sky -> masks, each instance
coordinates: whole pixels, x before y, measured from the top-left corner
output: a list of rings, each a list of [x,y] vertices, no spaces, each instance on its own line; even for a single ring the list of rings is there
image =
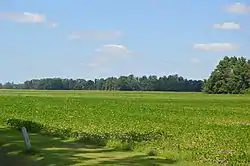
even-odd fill
[[[243,56],[250,59],[250,0],[209,0],[205,1],[197,0],[125,0],[121,1],[109,0],[102,1],[98,0],[57,0],[0,0],[0,82],[14,81],[19,82],[36,78],[52,77],[93,79],[95,78],[133,74],[137,76],[150,75],[160,76],[173,74],[177,74],[189,79],[207,79],[220,60],[225,56]]]

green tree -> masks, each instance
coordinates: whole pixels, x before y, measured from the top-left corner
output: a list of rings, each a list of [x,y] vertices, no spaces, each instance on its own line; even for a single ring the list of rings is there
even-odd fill
[[[247,60],[246,58],[242,57],[236,58],[238,57],[231,57],[225,56],[219,63],[216,67],[214,71],[213,71],[208,79],[204,81],[204,84],[203,91],[207,93],[222,94],[235,94],[244,93],[244,91],[250,87],[250,64]]]
[[[120,76],[119,78],[113,77],[109,77],[105,79],[103,78],[91,80],[79,79],[72,79],[50,78],[36,79],[28,80],[21,84],[16,84],[8,82],[4,84],[2,88],[9,89],[29,89],[52,90],[110,90],[133,91],[190,91],[201,91],[202,81],[200,80],[188,80],[181,77],[177,75],[163,76],[158,78],[154,75],[147,76],[137,77],[132,74],[128,76]]]

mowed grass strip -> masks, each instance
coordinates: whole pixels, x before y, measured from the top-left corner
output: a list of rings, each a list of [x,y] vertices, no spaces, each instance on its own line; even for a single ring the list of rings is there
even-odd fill
[[[166,166],[170,165],[177,166],[187,166],[191,164],[194,165],[197,163],[179,162],[166,158],[154,156],[150,156],[146,154],[142,153],[134,153],[122,151],[114,149],[107,148],[94,145],[88,145],[73,139],[62,139],[57,137],[45,136],[40,134],[34,133],[30,133],[29,136],[31,140],[32,146],[32,150],[28,152],[25,149],[23,138],[21,132],[10,128],[0,128],[0,166],[39,166],[58,165],[56,166],[75,165],[81,166],[85,165],[90,166],[116,165],[120,165],[153,166],[151,165]]]
[[[69,129],[73,131],[94,134],[101,134],[112,133],[117,135],[121,135],[128,132],[141,133],[164,131],[164,136],[158,139],[146,141],[136,142],[133,146],[133,150],[148,152],[155,150],[157,154],[178,160],[197,161],[218,164],[250,164],[250,96],[244,95],[207,95],[200,93],[173,93],[141,92],[121,92],[83,91],[12,91],[1,91],[0,96],[0,105],[1,113],[0,122],[2,125],[6,124],[6,119],[14,118],[18,119],[29,120],[45,125],[52,128]]]

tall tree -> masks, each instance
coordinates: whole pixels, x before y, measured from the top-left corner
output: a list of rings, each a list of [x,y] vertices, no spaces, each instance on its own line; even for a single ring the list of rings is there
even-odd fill
[[[230,94],[244,93],[244,91],[250,87],[250,64],[247,60],[246,58],[242,57],[236,58],[238,57],[231,57],[225,56],[219,63],[211,74],[209,78],[208,79],[204,81],[204,85],[203,90],[208,93],[223,94],[227,93]]]

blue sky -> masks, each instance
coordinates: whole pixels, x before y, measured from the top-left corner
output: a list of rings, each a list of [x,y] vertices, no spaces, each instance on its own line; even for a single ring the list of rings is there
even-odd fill
[[[235,1],[231,0],[211,0],[207,1],[195,0],[184,1],[180,0],[129,0],[123,1],[107,0],[103,1],[97,0],[77,0],[71,1],[67,0],[53,1],[45,0],[41,1],[21,0],[0,0],[0,51],[1,55],[0,66],[0,82],[12,81],[21,82],[29,79],[46,77],[81,78],[89,79],[112,76],[128,75],[132,73],[138,76],[153,74],[159,76],[173,74],[178,74],[186,78],[197,79],[207,78],[218,62],[224,56],[242,56],[250,58],[250,0]]]

